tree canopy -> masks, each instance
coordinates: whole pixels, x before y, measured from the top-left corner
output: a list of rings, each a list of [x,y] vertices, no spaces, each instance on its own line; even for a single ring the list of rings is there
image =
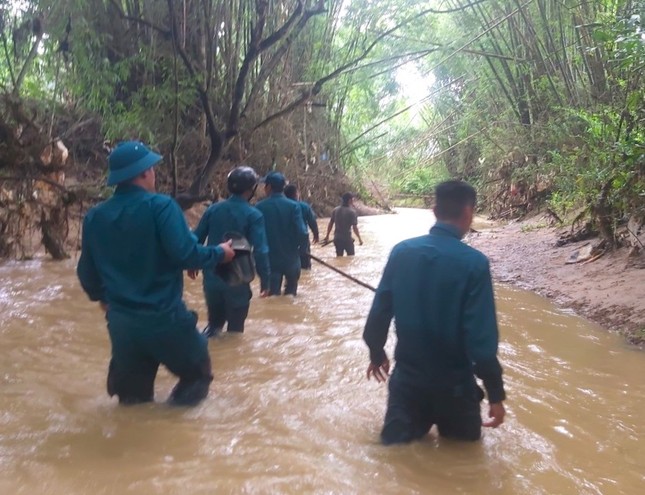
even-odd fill
[[[263,172],[276,167],[286,171],[321,212],[336,202],[338,193],[351,182],[362,194],[385,206],[394,195],[428,197],[435,182],[453,176],[476,184],[490,213],[508,219],[545,203],[557,218],[579,210],[612,243],[617,223],[634,213],[645,217],[644,94],[645,39],[642,26],[645,4],[642,0],[99,0],[1,0],[0,9],[0,169],[2,193],[0,224],[4,232],[25,230],[11,226],[10,199],[33,197],[34,181],[57,182],[64,211],[80,198],[101,197],[106,149],[123,139],[143,139],[167,156],[161,186],[186,206],[221,193],[221,176],[240,162],[250,163]],[[93,188],[73,191],[64,177],[59,184],[42,157],[43,149],[58,141],[64,142],[73,158],[76,182]]]

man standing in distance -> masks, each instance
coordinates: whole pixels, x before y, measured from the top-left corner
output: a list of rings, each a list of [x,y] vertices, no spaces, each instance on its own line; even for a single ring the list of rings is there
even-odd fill
[[[270,172],[263,180],[265,187],[266,199],[259,202],[256,206],[264,215],[269,248],[270,274],[270,295],[281,295],[282,282],[285,278],[284,295],[297,295],[298,282],[301,270],[299,248],[306,240],[308,233],[303,220],[301,208],[296,202],[289,199],[283,194],[286,183],[284,175],[278,172]]]
[[[367,372],[368,379],[373,375],[378,382],[386,381],[390,365],[384,350],[391,318],[395,319],[398,340],[395,352],[396,365],[389,382],[389,397],[381,439],[384,444],[402,443],[422,438],[435,423],[441,436],[462,440],[475,441],[481,437],[480,403],[484,394],[475,381],[475,375],[482,379],[488,396],[490,420],[483,426],[496,427],[503,423],[505,412],[503,401],[505,397],[501,367],[497,358],[498,336],[494,298],[488,259],[481,253],[460,241],[472,224],[477,192],[469,185],[460,181],[447,181],[436,186],[434,211],[437,221],[428,235],[403,241],[393,248],[384,271],[366,323],[363,336],[370,350],[370,362]]]
[[[109,396],[118,395],[120,404],[133,404],[152,401],[154,396],[154,380],[161,363],[180,379],[169,397],[169,403],[176,405],[194,405],[206,397],[212,377],[210,360],[205,338],[196,330],[197,319],[194,312],[188,311],[182,299],[183,287],[183,270],[190,269],[214,270],[218,263],[231,261],[235,254],[228,243],[210,247],[200,247],[188,227],[181,209],[172,198],[156,193],[154,167],[162,160],[161,156],[149,150],[143,143],[132,141],[119,144],[109,156],[108,185],[118,186],[111,198],[89,210],[83,222],[82,250],[77,269],[79,279],[90,300],[99,302],[105,311],[112,348],[112,357],[108,371],[107,388]]]
[[[355,255],[354,241],[352,237],[350,229],[352,229],[359,241],[360,246],[363,244],[357,225],[357,215],[353,205],[354,194],[347,192],[342,195],[342,204],[333,210],[328,226],[326,236],[323,242],[328,243],[331,231],[334,225],[336,225],[334,233],[334,243],[337,256],[342,256],[345,252],[349,256]]]
[[[213,204],[206,210],[194,232],[201,245],[208,237],[208,245],[214,245],[222,242],[227,233],[240,233],[252,244],[256,269],[260,277],[261,290],[260,297],[266,297],[269,292],[269,254],[263,214],[248,202],[254,196],[259,178],[254,169],[248,166],[239,166],[230,172],[227,179],[227,187],[231,196],[226,200]],[[231,287],[212,270],[205,270],[204,275],[204,292],[208,310],[208,319],[209,325],[205,333],[209,338],[218,334],[226,323],[228,332],[243,332],[252,294],[249,283]],[[188,276],[195,278],[197,272],[191,271]]]
[[[319,240],[319,233],[316,216],[309,204],[300,200],[299,190],[295,184],[290,184],[285,187],[284,192],[286,197],[298,203],[302,211],[303,219],[305,223],[311,230],[313,234],[313,243],[316,244]],[[310,245],[309,236],[303,244],[300,247],[301,268],[307,270],[311,270]]]

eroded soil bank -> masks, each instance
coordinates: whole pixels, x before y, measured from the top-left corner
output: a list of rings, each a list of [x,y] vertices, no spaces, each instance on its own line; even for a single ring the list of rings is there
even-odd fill
[[[536,219],[500,226],[488,225],[468,237],[468,242],[490,258],[493,275],[497,281],[528,289],[555,300],[561,306],[568,307],[611,330],[620,332],[632,343],[645,347],[645,264],[642,258],[629,258],[627,249],[621,249],[604,255],[594,261],[571,264],[566,263],[575,252],[583,249],[591,240],[568,244],[562,247],[555,247],[556,239],[565,230],[545,227]]]

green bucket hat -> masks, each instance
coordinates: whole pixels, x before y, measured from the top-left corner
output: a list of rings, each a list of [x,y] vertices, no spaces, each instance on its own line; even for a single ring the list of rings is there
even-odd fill
[[[281,172],[273,171],[268,173],[265,177],[261,179],[261,183],[267,184],[271,186],[280,190],[284,188],[287,182],[286,178]]]
[[[163,160],[162,156],[153,152],[145,146],[142,142],[136,141],[127,141],[119,143],[115,149],[110,154],[108,158],[109,171],[107,180],[107,184],[110,186],[132,179]]]

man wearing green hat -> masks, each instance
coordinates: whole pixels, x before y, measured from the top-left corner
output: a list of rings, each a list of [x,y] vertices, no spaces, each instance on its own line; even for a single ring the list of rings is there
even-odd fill
[[[154,380],[161,363],[180,379],[169,397],[169,403],[176,405],[194,405],[206,397],[212,377],[206,339],[196,329],[196,314],[187,310],[183,300],[183,270],[194,269],[214,270],[217,264],[229,262],[235,255],[229,244],[206,247],[199,245],[187,225],[181,209],[172,198],[156,193],[154,166],[161,162],[162,157],[148,149],[142,142],[130,141],[119,144],[109,156],[108,185],[117,185],[111,198],[89,210],[83,222],[82,250],[77,269],[79,279],[90,300],[99,302],[105,311],[112,348],[112,357],[108,371],[107,388],[109,396],[118,395],[120,404],[133,404],[152,401],[154,396]]]
[[[298,281],[301,273],[300,246],[307,241],[308,232],[304,222],[300,206],[294,201],[285,197],[284,190],[287,180],[281,172],[269,172],[263,180],[265,189],[266,198],[257,203],[256,207],[264,215],[269,248],[270,276],[270,295],[281,295],[283,279],[285,282],[284,295],[297,295]]]

